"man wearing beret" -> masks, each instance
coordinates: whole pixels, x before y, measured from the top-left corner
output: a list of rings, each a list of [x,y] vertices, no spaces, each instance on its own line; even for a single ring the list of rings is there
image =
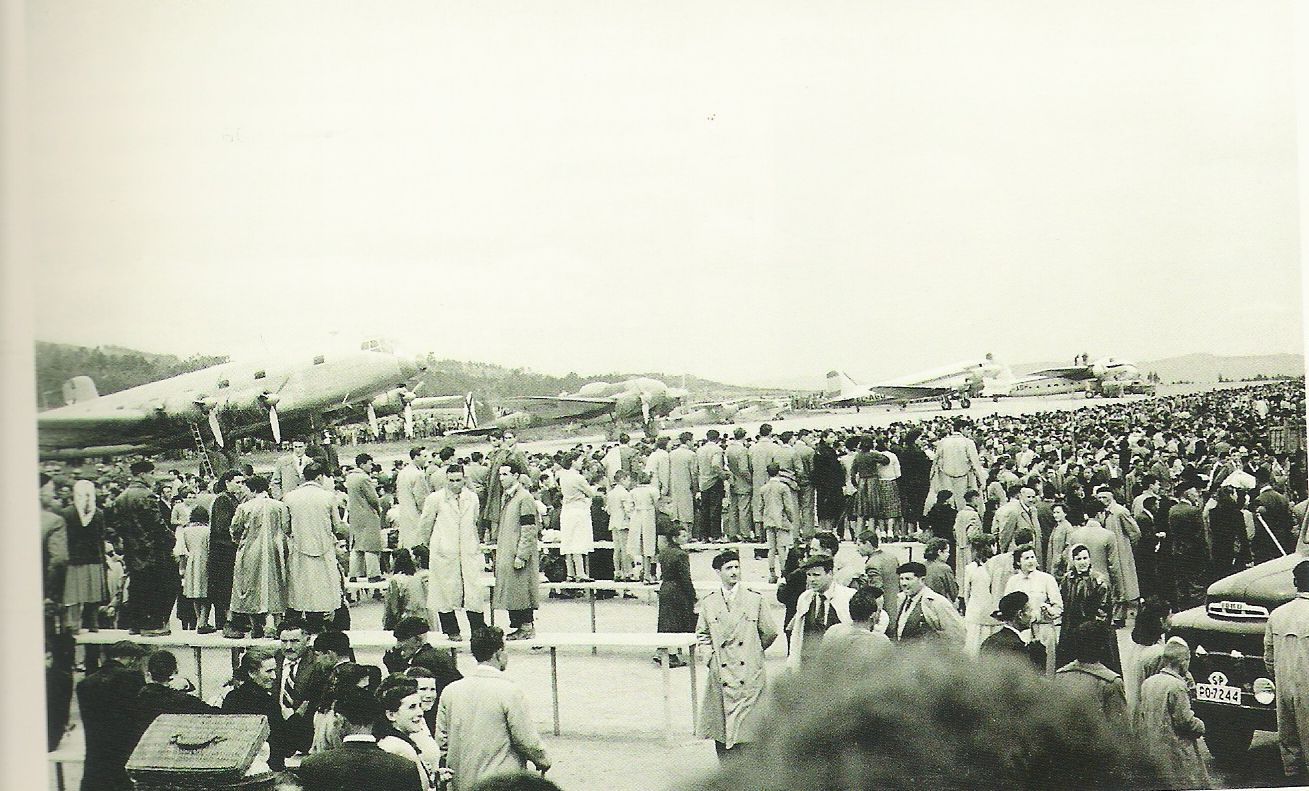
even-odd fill
[[[796,605],[796,610],[790,624],[790,648],[788,658],[788,666],[795,667],[816,655],[826,630],[837,623],[851,623],[849,603],[854,594],[854,589],[834,583],[834,560],[830,554],[816,554],[799,567],[805,575],[807,587],[800,595]]]
[[[718,573],[721,584],[701,599],[697,632],[700,642],[708,645],[709,676],[700,714],[698,732],[703,737],[714,739],[718,754],[724,755],[755,739],[767,685],[764,652],[777,638],[778,632],[762,596],[740,584],[740,558],[734,550],[726,550],[715,556],[711,564]]]
[[[901,596],[896,624],[896,638],[899,642],[907,644],[926,639],[942,639],[960,648],[963,644],[965,633],[964,622],[952,603],[925,585],[926,567],[919,562],[908,562],[898,568],[901,590]]]

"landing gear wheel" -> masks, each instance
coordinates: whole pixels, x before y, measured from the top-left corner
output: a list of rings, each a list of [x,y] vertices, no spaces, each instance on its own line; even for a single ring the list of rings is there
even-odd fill
[[[941,406],[943,410],[951,410],[953,405],[951,399],[947,398],[941,398]]]
[[[971,399],[965,396],[960,398],[960,404],[961,408],[966,409],[971,406]]]

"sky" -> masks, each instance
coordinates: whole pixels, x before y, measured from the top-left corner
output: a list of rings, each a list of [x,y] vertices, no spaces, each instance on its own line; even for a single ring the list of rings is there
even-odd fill
[[[1080,352],[1145,360],[1195,352],[1247,354],[1303,351],[1293,7],[1287,2],[813,2],[287,3],[46,0],[27,8],[28,207],[36,339],[174,353],[252,354],[382,333],[411,351],[553,372],[666,371],[746,384],[821,377],[833,367],[868,380],[992,353],[1009,363],[1069,359]]]

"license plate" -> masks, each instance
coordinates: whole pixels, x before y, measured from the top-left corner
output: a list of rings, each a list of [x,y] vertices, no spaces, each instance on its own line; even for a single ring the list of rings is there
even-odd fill
[[[1226,704],[1239,706],[1241,702],[1241,689],[1237,687],[1209,684],[1196,684],[1196,699],[1200,701]]]

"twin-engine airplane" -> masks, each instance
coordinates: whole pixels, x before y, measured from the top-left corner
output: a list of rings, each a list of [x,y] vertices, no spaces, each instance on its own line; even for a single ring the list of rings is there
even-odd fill
[[[1073,366],[1042,369],[1013,382],[1010,395],[1046,395],[1083,392],[1090,396],[1118,397],[1128,393],[1149,391],[1149,386],[1144,383],[1138,367],[1133,363],[1109,357],[1103,357],[1091,362],[1086,354],[1076,356]]]
[[[404,383],[427,366],[422,362],[396,353],[384,342],[366,341],[358,351],[249,362],[230,362],[100,397],[91,378],[80,375],[67,381],[63,388],[66,406],[38,413],[38,444],[42,458],[101,456],[202,444],[206,432],[218,447],[224,447],[230,439],[267,431],[273,440],[280,443],[284,428],[298,435],[309,435],[326,424],[366,414],[410,414],[415,397]]]
[[[668,387],[664,382],[649,377],[639,377],[616,383],[594,382],[583,386],[575,393],[556,396],[518,396],[502,400],[497,406],[503,414],[488,420],[475,420],[471,427],[451,432],[455,434],[478,434],[506,428],[520,428],[591,421],[607,417],[613,423],[628,422],[650,427],[654,418],[665,417],[684,401],[687,394],[684,389]]]
[[[956,402],[963,408],[969,408],[972,398],[1006,395],[1013,377],[1008,367],[998,363],[989,352],[983,360],[971,360],[867,385],[859,385],[841,371],[828,372],[825,406],[851,405],[860,402],[897,402],[904,408],[910,403],[926,401],[939,401],[942,409],[950,410]]]

